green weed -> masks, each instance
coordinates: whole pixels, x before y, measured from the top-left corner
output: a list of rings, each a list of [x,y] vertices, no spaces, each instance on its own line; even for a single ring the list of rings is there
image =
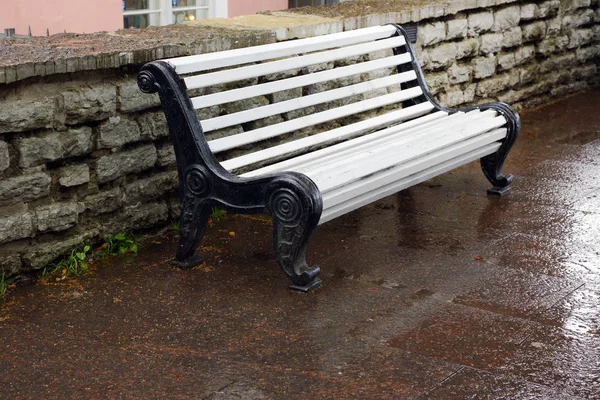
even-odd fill
[[[2,298],[7,292],[9,283],[11,282],[5,278],[5,274],[3,271],[0,277],[0,298]]]
[[[224,210],[217,207],[213,207],[211,213],[211,218],[213,222],[218,222],[226,218],[227,214],[228,213]]]
[[[138,241],[136,237],[131,234],[121,233],[108,239],[105,244],[101,246],[101,255],[113,255],[122,254],[130,252],[137,254],[138,250]]]
[[[169,227],[169,231],[170,230],[178,232],[180,228],[180,220],[178,219],[175,220],[174,219]]]
[[[75,249],[67,256],[66,256],[56,263],[49,271],[45,268],[42,274],[44,276],[48,274],[48,272],[55,275],[61,274],[62,275],[78,275],[83,272],[86,272],[88,268],[87,255],[90,250],[90,245],[86,245],[81,249]]]

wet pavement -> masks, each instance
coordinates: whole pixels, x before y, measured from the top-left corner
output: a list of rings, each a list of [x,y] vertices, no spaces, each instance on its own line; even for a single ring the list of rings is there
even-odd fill
[[[129,255],[109,258],[93,265],[91,273],[73,279],[14,289],[0,302],[0,398],[301,399],[600,399],[600,112],[600,91],[593,90],[523,114],[523,132],[504,169],[515,176],[512,194],[505,198],[486,197],[488,185],[477,164],[468,165],[319,227],[309,247],[309,261],[321,265],[323,286],[307,295],[289,291],[287,278],[276,268],[271,245],[271,225],[262,217],[231,216],[211,227],[201,250],[208,262],[189,272],[169,266],[177,238],[171,231],[148,239],[136,258]]]

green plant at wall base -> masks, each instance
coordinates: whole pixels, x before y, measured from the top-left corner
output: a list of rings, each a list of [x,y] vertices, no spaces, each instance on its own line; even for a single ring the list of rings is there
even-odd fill
[[[85,245],[83,249],[76,249],[72,250],[71,254],[65,257],[58,262],[53,267],[50,272],[53,274],[62,274],[64,269],[64,274],[69,275],[77,275],[83,272],[87,271],[88,267],[87,260],[87,254],[90,250],[90,245]],[[47,269],[44,269],[43,275],[47,275]]]
[[[108,239],[102,247],[101,245],[101,253],[104,255],[112,254],[113,255],[122,254],[130,252],[137,254],[138,250],[138,242],[136,237],[130,234],[120,233]]]
[[[3,271],[2,274],[0,277],[0,298],[2,297],[7,293],[9,281],[5,279],[5,274]]]
[[[178,232],[180,228],[180,220],[178,219],[173,221],[172,222],[169,228],[170,230]]]
[[[218,222],[226,218],[227,212],[224,210],[217,207],[213,207],[211,213],[211,218],[213,222]]]

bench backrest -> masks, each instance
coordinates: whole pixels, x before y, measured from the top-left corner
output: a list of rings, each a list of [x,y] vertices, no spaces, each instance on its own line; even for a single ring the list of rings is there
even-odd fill
[[[239,173],[294,155],[342,141],[411,119],[419,117],[432,111],[434,106],[423,93],[424,84],[404,32],[394,25],[386,25],[321,36],[220,52],[165,60],[183,80],[211,151],[216,155],[225,169]],[[393,105],[393,110],[385,107]]]

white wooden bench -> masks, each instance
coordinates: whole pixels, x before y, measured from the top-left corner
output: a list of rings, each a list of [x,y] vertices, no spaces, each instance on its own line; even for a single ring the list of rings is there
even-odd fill
[[[320,285],[319,267],[309,267],[305,260],[305,249],[316,226],[393,193],[480,158],[484,174],[493,185],[490,194],[508,193],[511,177],[501,175],[501,167],[520,129],[519,115],[506,104],[493,103],[461,110],[450,110],[439,105],[429,93],[413,49],[402,27],[390,24],[311,38],[152,62],[145,65],[137,78],[141,90],[148,93],[158,92],[164,109],[176,154],[182,206],[179,243],[175,262],[182,268],[190,268],[202,261],[195,251],[205,229],[211,208],[217,206],[236,213],[270,213],[274,223],[274,243],[277,261],[297,290],[308,291]],[[202,109],[207,118],[198,119],[195,109]],[[253,109],[237,109],[245,103]],[[236,132],[222,137],[227,130]]]

